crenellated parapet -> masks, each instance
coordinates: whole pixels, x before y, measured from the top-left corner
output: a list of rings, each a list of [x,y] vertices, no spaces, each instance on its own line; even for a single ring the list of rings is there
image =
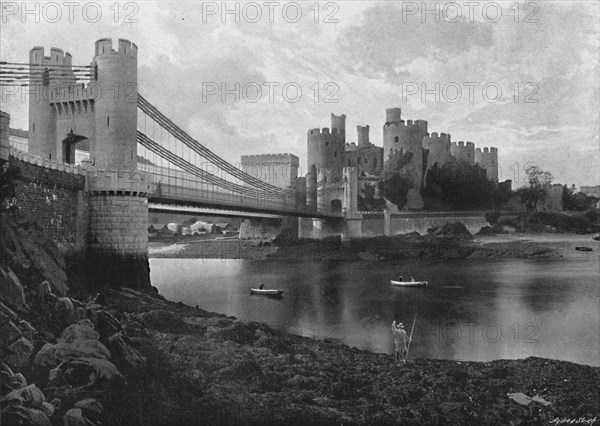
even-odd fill
[[[444,133],[439,134],[435,132],[423,138],[423,148],[428,151],[426,169],[429,170],[436,164],[441,167],[449,161],[451,156],[451,135]]]
[[[458,143],[454,142],[451,143],[451,154],[454,158],[456,162],[458,162],[470,165],[475,165],[475,150],[474,143],[470,142],[459,141]]]
[[[498,153],[497,148],[493,147],[485,147],[482,149],[478,147],[475,151],[475,164],[486,170],[487,177],[495,182],[498,182]]]

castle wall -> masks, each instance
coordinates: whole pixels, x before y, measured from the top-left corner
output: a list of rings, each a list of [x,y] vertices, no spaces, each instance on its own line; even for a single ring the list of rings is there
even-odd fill
[[[0,110],[0,159],[8,159],[10,150],[10,139],[9,135],[10,121],[10,114]]]
[[[241,157],[241,166],[243,171],[263,181],[275,186],[286,189],[295,189],[297,185],[299,162],[299,158],[294,154],[284,154],[247,155]]]
[[[422,235],[426,235],[429,228],[440,227],[448,223],[452,223],[459,222],[463,223],[470,233],[474,234],[479,232],[485,226],[489,226],[489,223],[485,220],[484,213],[470,212],[461,213],[458,212],[454,213],[422,213],[400,214],[391,214],[389,228],[392,235],[404,234],[413,232],[417,232]]]
[[[83,249],[87,236],[88,214],[88,201],[85,191],[85,176],[81,174],[74,174],[29,163],[11,156],[9,162],[11,166],[19,168],[20,172],[15,190],[16,205],[37,220],[47,235],[61,247],[66,250]]]

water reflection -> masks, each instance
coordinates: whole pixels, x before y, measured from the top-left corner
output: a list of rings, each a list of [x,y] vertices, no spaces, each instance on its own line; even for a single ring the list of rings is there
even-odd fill
[[[537,356],[567,360],[599,366],[599,330],[598,262],[566,260],[548,262],[544,260],[528,261],[460,262],[448,263],[419,261],[391,264],[360,262],[260,262],[184,259],[151,259],[152,282],[166,298],[245,319],[269,323],[274,327],[311,337],[336,339],[349,345],[377,352],[392,353],[391,321],[395,320],[403,322],[409,334],[416,314],[411,356],[419,357],[484,361],[502,358]],[[400,274],[430,281],[430,286],[425,289],[391,287],[388,280]],[[248,289],[261,283],[266,287],[284,289],[284,296],[281,300],[249,295]]]

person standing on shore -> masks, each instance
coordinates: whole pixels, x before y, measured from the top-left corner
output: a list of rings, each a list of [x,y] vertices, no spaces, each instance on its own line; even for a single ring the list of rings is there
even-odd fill
[[[400,321],[397,325],[395,319],[392,324],[392,329],[394,337],[395,348],[394,359],[399,362],[401,357],[404,363],[406,361],[407,345],[407,334],[402,323]]]

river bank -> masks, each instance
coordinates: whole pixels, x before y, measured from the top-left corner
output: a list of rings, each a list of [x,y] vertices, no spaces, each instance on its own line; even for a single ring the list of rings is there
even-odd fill
[[[575,246],[588,246],[597,252],[600,244],[592,239],[593,235],[565,234],[528,234],[515,233],[494,235],[476,235],[471,238],[457,239],[436,239],[413,235],[367,239],[356,242],[343,242],[337,239],[313,240],[304,240],[283,246],[270,241],[228,239],[224,240],[183,240],[176,242],[149,242],[149,255],[153,258],[189,258],[267,260],[386,260],[424,258],[456,259],[477,258],[499,259],[554,258],[592,255],[575,251]]]

